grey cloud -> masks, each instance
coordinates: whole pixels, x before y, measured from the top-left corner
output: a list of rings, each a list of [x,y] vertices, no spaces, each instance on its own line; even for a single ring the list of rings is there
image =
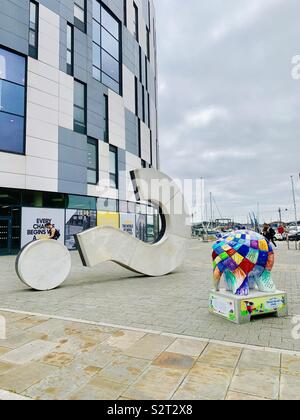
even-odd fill
[[[290,175],[300,173],[300,83],[291,78],[291,58],[300,53],[300,26],[298,20],[300,12],[300,2],[296,0],[186,0],[156,0],[158,26],[160,94],[159,98],[161,163],[164,170],[177,178],[197,178],[203,176],[206,180],[206,190],[213,192],[224,216],[243,218],[260,202],[262,215],[265,220],[275,218],[278,206],[291,208]],[[297,185],[300,192],[300,181]]]

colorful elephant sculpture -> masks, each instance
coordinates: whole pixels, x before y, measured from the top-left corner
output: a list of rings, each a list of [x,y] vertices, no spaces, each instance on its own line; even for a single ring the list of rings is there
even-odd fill
[[[274,265],[274,253],[271,244],[261,235],[253,231],[242,230],[229,233],[217,241],[213,246],[213,263],[215,287],[218,292],[223,273],[225,278],[226,289],[236,295],[248,296],[250,289],[257,289],[262,292],[272,292],[276,291],[276,287],[271,277],[271,272]]]

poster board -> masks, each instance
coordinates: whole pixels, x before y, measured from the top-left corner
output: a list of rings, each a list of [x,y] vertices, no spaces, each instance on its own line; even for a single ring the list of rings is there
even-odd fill
[[[120,217],[119,213],[113,212],[97,212],[97,226],[110,226],[115,228],[118,229],[120,228]]]
[[[128,233],[130,235],[135,237],[136,227],[135,222],[136,224],[135,215],[136,214],[125,213],[121,213],[120,216],[120,229],[124,232]]]
[[[68,209],[66,212],[66,233],[65,244],[69,250],[75,250],[77,249],[74,236],[75,235],[87,230],[96,226],[97,215],[96,211],[84,210],[77,210]]]
[[[44,239],[48,237],[48,233],[46,227],[45,227],[48,222],[54,225],[54,227],[60,231],[60,235],[59,242],[64,244],[65,232],[65,209],[59,209],[36,208],[22,207],[22,217],[21,240],[21,247],[23,247],[34,240],[40,239]]]

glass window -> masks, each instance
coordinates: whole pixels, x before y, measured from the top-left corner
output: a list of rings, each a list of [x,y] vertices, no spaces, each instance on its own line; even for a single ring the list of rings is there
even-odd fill
[[[74,131],[75,131],[82,134],[86,134],[86,85],[83,83],[76,80],[75,79],[74,86]]]
[[[0,112],[0,150],[15,153],[24,153],[24,118]]]
[[[92,197],[80,196],[72,195],[68,195],[67,198],[67,208],[72,209],[80,209],[93,210],[97,210],[96,205],[96,198]]]
[[[109,141],[109,100],[107,95],[104,95],[104,141],[108,143]]]
[[[119,42],[111,35],[105,30],[107,29],[102,28],[101,34],[102,38],[102,48],[109,52],[116,60],[119,60]]]
[[[98,67],[96,68],[100,69],[101,65],[100,48],[94,42],[93,47],[93,61],[94,67]]]
[[[84,32],[86,32],[86,0],[75,0],[74,5],[74,23],[76,27],[80,30]]]
[[[99,81],[101,81],[101,73],[99,69],[95,67],[93,67],[93,78],[94,78]]]
[[[117,212],[118,210],[118,204],[117,200],[110,199],[106,198],[98,198],[98,200],[97,207],[99,211]]]
[[[117,154],[117,148],[113,146],[110,146],[109,153],[109,173],[110,183],[110,187],[113,188],[117,189],[118,187],[118,181]]]
[[[102,71],[106,73],[107,75],[113,79],[118,82],[119,80],[119,63],[112,57],[102,49],[102,57],[101,55],[102,63]]]
[[[21,205],[21,191],[19,190],[14,190],[10,189],[0,188],[0,209],[1,207],[1,206],[16,205]]]
[[[2,80],[0,80],[0,111],[21,116],[24,116],[24,112],[25,90],[23,86],[17,85],[13,83]]]
[[[25,104],[25,58],[23,57],[0,48],[0,150],[15,153],[24,153],[24,145],[25,139],[24,126]]]
[[[108,76],[104,73],[102,73],[102,83],[108,87],[110,88],[117,93],[119,93],[120,87],[119,83],[114,80]]]
[[[117,39],[119,39],[119,22],[110,14],[102,7],[101,10],[101,23],[104,28],[108,31]]]
[[[99,47],[101,42],[100,37],[100,24],[94,20],[93,23],[93,39],[94,43],[96,43]]]
[[[127,26],[127,0],[123,0],[123,8],[124,24],[126,28]]]
[[[120,77],[122,66],[121,68],[120,47],[120,21],[116,18],[101,4],[97,0],[93,0],[93,76],[105,85],[119,94],[121,89]]]
[[[139,13],[137,5],[134,2],[134,32],[135,39],[139,42]]]
[[[98,182],[98,140],[89,138],[88,140],[87,149],[88,171],[88,183],[91,184],[97,184]]]
[[[100,23],[101,22],[100,11],[100,4],[97,0],[93,0],[93,18]]]
[[[16,54],[0,48],[0,78],[23,86],[25,85],[25,58]]]
[[[38,12],[38,5],[39,4],[34,1],[30,1],[30,9],[29,30],[29,55],[33,58],[37,59],[38,57],[38,19],[39,21]]]
[[[68,23],[67,26],[67,74],[71,75],[72,76],[73,75],[74,65],[74,29],[72,25]]]

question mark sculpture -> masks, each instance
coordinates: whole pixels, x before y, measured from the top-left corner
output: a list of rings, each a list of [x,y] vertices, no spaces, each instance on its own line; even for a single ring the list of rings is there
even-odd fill
[[[87,267],[92,267],[107,261],[111,261],[134,272],[147,276],[153,277],[166,275],[177,269],[183,262],[185,255],[187,240],[190,236],[190,228],[187,224],[188,212],[184,198],[179,188],[171,178],[161,172],[151,169],[141,169],[130,172],[137,201],[147,202],[160,210],[162,228],[158,240],[153,244],[148,244],[134,238],[128,234],[112,227],[96,227],[83,232],[75,236],[76,241],[83,265]],[[54,289],[63,283],[71,272],[71,256],[66,247],[56,241],[41,240],[32,242],[22,249],[16,260],[16,272],[22,282],[33,289],[42,291]]]

